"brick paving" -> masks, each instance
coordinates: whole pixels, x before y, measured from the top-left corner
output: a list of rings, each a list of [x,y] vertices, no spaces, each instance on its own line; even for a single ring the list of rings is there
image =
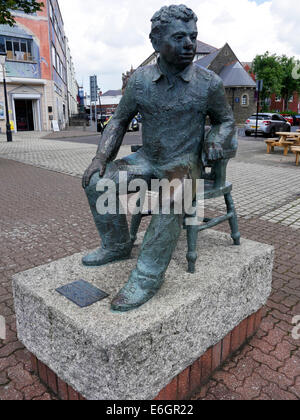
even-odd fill
[[[13,305],[11,278],[13,274],[72,254],[87,249],[95,248],[99,242],[88,207],[79,179],[65,175],[43,170],[8,160],[0,159],[0,177],[1,181],[0,198],[0,209],[1,213],[0,228],[0,315],[5,317],[7,325],[7,335],[6,340],[0,342],[0,400],[37,399],[47,399],[52,398],[48,391],[31,372],[29,354],[17,340],[14,310]]]
[[[260,242],[272,244],[275,248],[275,262],[273,274],[273,290],[265,309],[264,317],[258,334],[227,363],[218,371],[204,388],[195,398],[203,400],[300,400],[300,340],[295,340],[292,336],[293,325],[292,321],[295,316],[300,315],[300,261],[299,257],[300,243],[299,233],[294,229],[255,218],[248,220],[239,218],[240,228],[243,237]],[[226,225],[222,225],[218,229],[228,231]]]
[[[94,146],[70,145],[66,142],[58,146],[45,139],[46,145],[37,139],[17,140],[9,151],[6,144],[0,140],[0,155],[9,159],[0,158],[0,177],[2,181],[0,192],[0,315],[5,317],[7,324],[7,339],[0,342],[0,400],[13,400],[56,399],[31,371],[29,354],[17,340],[11,283],[11,275],[97,246],[98,238],[85,197],[81,189],[79,175],[85,162],[78,161],[78,157],[87,147],[91,147],[88,153],[93,154]],[[297,185],[293,186],[300,178],[299,168],[295,168],[292,163],[278,168],[278,162],[270,161],[265,165],[249,161],[242,153],[229,171],[229,179],[235,177],[235,196],[239,209],[252,205],[257,209],[248,214],[239,211],[242,237],[275,245],[276,257],[273,276],[273,291],[266,307],[262,325],[257,335],[217,372],[205,387],[194,398],[204,400],[257,400],[279,399],[291,400],[300,399],[300,341],[292,338],[292,318],[300,313],[300,236],[295,226],[287,226],[278,219],[275,225],[273,214],[276,209],[280,209],[279,214],[288,213],[291,207],[298,213]],[[75,163],[79,169],[77,176],[67,176],[59,167],[62,161],[67,169]],[[48,153],[48,163],[52,160],[59,170],[39,169],[41,159],[45,159]],[[25,164],[17,162],[24,154],[31,158],[35,153],[36,163]],[[240,193],[250,185],[254,186],[251,195]],[[258,148],[257,141],[246,147]],[[227,230],[226,225],[220,225],[219,230]],[[255,186],[260,178],[265,181]],[[65,149],[65,155],[58,157]],[[270,188],[264,187],[270,181]]]
[[[295,156],[291,153],[285,158],[281,151],[267,156],[264,140],[250,141],[239,138],[240,148],[237,158],[230,161],[228,169],[228,178],[234,183],[234,196],[239,217],[262,217],[266,220],[271,220],[276,223],[290,224],[295,229],[300,229],[299,216],[299,167],[295,167]],[[0,157],[13,160],[49,170],[74,176],[81,177],[83,173],[95,155],[97,145],[40,139],[37,134],[33,135],[22,133],[16,137],[14,142],[9,144],[4,141],[4,136],[0,137]],[[224,203],[222,199],[211,200],[210,207],[225,209]],[[130,153],[130,146],[123,146],[120,151],[119,157],[125,156]],[[279,218],[274,216],[273,212],[282,206],[282,213]],[[283,207],[288,203],[293,203],[287,210]],[[134,133],[126,136],[135,137]]]

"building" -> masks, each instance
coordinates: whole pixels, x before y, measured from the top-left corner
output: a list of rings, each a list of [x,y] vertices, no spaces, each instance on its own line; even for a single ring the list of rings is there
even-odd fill
[[[197,40],[197,46],[196,55],[194,61],[196,61],[206,56],[207,55],[212,53],[218,50],[214,47],[201,41]],[[159,53],[154,52],[138,67],[142,67],[147,65],[156,64]]]
[[[300,112],[300,96],[298,92],[294,92],[294,93],[291,97],[288,102],[288,104],[287,108],[284,99],[280,96],[275,94],[272,94],[270,98],[266,101],[266,106],[267,104],[270,110],[270,111],[274,111],[280,113],[285,113],[288,107],[288,111],[299,114]],[[256,81],[255,75],[251,72],[252,66],[252,62],[244,62],[242,64],[244,68],[251,76],[254,81]]]
[[[252,114],[256,111],[256,84],[254,80],[244,68],[228,44],[226,43],[223,48],[219,49],[197,40],[197,50],[194,62],[195,64],[206,68],[213,71],[220,76],[223,81],[229,103],[232,107],[234,114],[237,123],[243,123]],[[158,54],[155,52],[145,60],[139,67],[157,63]],[[124,89],[133,70],[123,75],[123,89]]]
[[[237,123],[244,123],[247,118],[256,112],[256,83],[240,62],[228,44],[226,43],[223,48],[217,49],[199,60],[197,60],[195,64],[206,68],[215,72],[223,81],[228,101],[232,108]]]
[[[78,106],[79,106],[78,102],[79,86],[77,80],[76,82],[76,77],[74,64],[72,59],[71,52],[68,41],[68,37],[65,37],[66,62],[67,76],[67,84],[68,106],[68,116],[69,118],[73,116],[78,114]]]
[[[100,91],[99,101],[97,104],[97,113],[100,114],[100,103],[101,105],[101,113],[104,115],[112,115],[115,111],[121,100],[122,96],[122,91],[121,89],[119,90],[110,90],[106,92],[103,95]],[[89,114],[90,110],[90,95],[86,94],[84,98],[84,102],[86,110]],[[92,114],[93,116],[95,112],[95,108],[93,102],[92,104]]]
[[[0,25],[0,50],[7,53],[6,72],[10,120],[14,131],[48,131],[52,129],[52,121],[57,122],[61,130],[68,124],[68,91],[73,96],[73,90],[68,89],[67,76],[67,52],[63,20],[57,0],[44,0],[44,7],[42,11],[29,15],[19,12],[14,13],[16,24],[13,28],[6,25]],[[2,76],[1,74],[0,85],[0,103],[4,104]],[[0,121],[0,129],[5,132],[5,121],[3,117]]]
[[[299,114],[300,112],[300,97],[298,92],[294,92],[294,93],[288,102],[288,106],[286,107],[285,101],[282,97],[275,94],[271,95],[270,102],[270,106],[269,104],[270,109],[280,113],[285,113],[287,108],[289,112],[293,112]]]
[[[195,61],[196,61],[216,51],[217,49],[208,44],[205,43],[198,40],[197,41],[197,47],[196,54],[194,60]],[[158,58],[159,54],[155,52],[153,52],[148,58],[141,63],[139,67],[142,67],[148,65],[152,65],[156,63]],[[125,89],[129,79],[135,70],[132,67],[131,70],[126,72],[122,75],[122,79],[123,83],[122,91],[123,93]]]
[[[121,100],[122,96],[122,90],[110,90],[106,92],[100,97],[101,103],[102,114],[108,115],[112,115],[115,111]]]

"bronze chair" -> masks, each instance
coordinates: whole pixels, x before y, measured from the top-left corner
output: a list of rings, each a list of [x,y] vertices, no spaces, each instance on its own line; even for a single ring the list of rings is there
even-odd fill
[[[238,226],[238,221],[233,199],[231,194],[232,190],[232,184],[226,181],[226,171],[229,159],[223,159],[210,164],[206,164],[204,168],[202,179],[204,179],[204,196],[204,200],[207,200],[223,196],[226,204],[227,212],[225,215],[213,218],[204,218],[203,224],[188,225],[186,222],[189,217],[197,217],[196,215],[190,216],[185,215],[183,227],[187,232],[187,238],[188,250],[187,254],[188,268],[189,273],[195,273],[195,266],[198,256],[196,251],[197,247],[198,232],[213,227],[228,220],[231,230],[231,236],[235,245],[240,246],[240,237],[241,237]],[[131,240],[134,244],[137,238],[137,234],[142,218],[151,216],[151,212],[141,213],[132,216],[131,228],[130,231]],[[136,152],[141,146],[132,146],[132,152]],[[207,172],[207,168],[211,168],[210,173]],[[192,204],[196,207],[196,201]]]

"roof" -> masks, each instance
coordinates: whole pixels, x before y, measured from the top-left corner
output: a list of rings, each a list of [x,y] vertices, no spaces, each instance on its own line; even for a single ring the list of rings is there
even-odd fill
[[[197,47],[196,54],[203,54],[207,55],[216,51],[218,50],[214,47],[201,41],[197,40]],[[153,52],[147,59],[143,61],[143,63],[138,67],[144,66],[148,64],[154,59],[156,58],[157,54],[156,52]]]
[[[0,27],[0,35],[8,36],[12,37],[16,36],[17,37],[24,37],[32,39],[34,37],[33,36],[20,26],[17,25],[17,24],[12,27],[6,24],[1,24]]]
[[[252,65],[252,62],[242,62],[240,63],[244,66],[243,67],[249,66],[251,69]]]
[[[202,66],[207,68],[211,63],[217,56],[220,51],[221,50],[215,50],[215,51],[202,58],[201,59],[196,61],[195,64],[198,65]]]
[[[231,64],[224,67],[221,71],[219,75],[223,81],[225,87],[238,86],[252,87],[256,87],[256,84],[251,77],[245,70],[242,65],[239,61],[236,62]]]
[[[102,96],[120,96],[122,95],[122,91],[121,89],[119,90],[110,90],[104,93]]]
[[[196,53],[199,54],[209,54],[217,50],[218,49],[214,47],[201,41],[197,40],[197,49]]]

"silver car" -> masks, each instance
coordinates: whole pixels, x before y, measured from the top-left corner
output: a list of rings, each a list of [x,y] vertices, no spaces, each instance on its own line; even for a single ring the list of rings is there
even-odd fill
[[[245,135],[250,136],[256,132],[256,119],[258,114],[258,133],[263,135],[264,137],[268,137],[272,138],[276,137],[276,132],[284,131],[285,132],[291,132],[291,124],[286,121],[280,114],[274,113],[260,113],[252,115],[246,122],[245,125]]]

